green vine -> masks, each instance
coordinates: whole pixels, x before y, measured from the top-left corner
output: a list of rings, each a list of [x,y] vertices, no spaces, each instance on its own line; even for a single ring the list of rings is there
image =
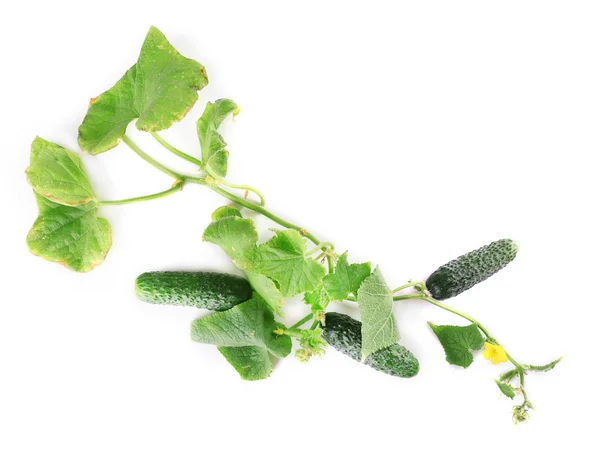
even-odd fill
[[[113,201],[98,199],[78,154],[39,137],[33,141],[27,177],[35,193],[39,214],[26,240],[31,252],[49,261],[59,263],[76,272],[88,272],[103,262],[112,244],[110,223],[99,215],[98,208],[146,202],[176,194],[191,184],[201,185],[232,203],[214,211],[202,240],[219,246],[246,275],[246,279],[213,273],[176,271],[142,274],[136,282],[137,296],[149,302],[189,305],[216,311],[192,323],[192,340],[213,344],[244,380],[266,379],[274,369],[272,359],[290,355],[293,339],[298,346],[294,356],[303,363],[323,354],[328,345],[371,367],[397,377],[408,378],[418,374],[418,360],[400,343],[393,308],[396,302],[417,299],[468,320],[469,326],[429,325],[443,347],[448,363],[467,369],[478,352],[494,364],[509,362],[513,367],[495,380],[501,392],[511,400],[519,394],[524,400],[513,408],[514,423],[525,421],[533,408],[525,388],[525,374],[552,370],[562,358],[542,366],[517,362],[478,320],[442,302],[465,291],[499,271],[516,257],[517,249],[515,242],[504,239],[462,256],[439,268],[425,281],[412,281],[390,290],[379,267],[372,268],[371,263],[349,264],[348,252],[338,253],[333,242],[323,242],[303,226],[287,220],[266,208],[264,195],[255,188],[226,181],[229,156],[225,142],[218,130],[224,119],[238,115],[239,107],[229,98],[208,102],[196,125],[201,150],[196,153],[184,152],[157,134],[185,116],[198,99],[198,93],[208,82],[205,69],[199,62],[181,56],[158,29],[151,27],[137,62],[113,87],[92,100],[79,130],[78,143],[84,152],[95,155],[109,151],[122,142],[148,164],[175,180],[171,188],[156,193]],[[160,145],[179,158],[198,167],[196,175],[182,174],[157,161],[124,133],[132,121],[140,131],[148,132]],[[288,328],[275,318],[283,314],[284,300],[301,295],[310,312]],[[254,220],[243,215],[242,209],[264,216],[279,226],[270,239],[260,244]],[[362,322],[327,310],[330,302],[355,302]],[[212,283],[216,287],[204,296],[201,287]],[[247,199],[253,193],[259,202]]]

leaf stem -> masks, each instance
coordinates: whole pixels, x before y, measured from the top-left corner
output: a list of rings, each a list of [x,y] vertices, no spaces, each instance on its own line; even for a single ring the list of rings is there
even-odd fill
[[[185,175],[184,178],[186,183],[194,183],[200,185],[205,185],[205,186],[209,185],[209,183],[206,179],[211,179],[204,176],[200,177],[190,176]]]
[[[113,206],[129,204],[157,199],[168,196],[172,194],[176,193],[182,189],[184,184],[182,181],[176,181],[173,186],[169,189],[164,191],[152,194],[131,198],[119,200],[107,201],[100,201],[96,204],[99,206]]]
[[[298,339],[300,339],[302,335],[301,330],[296,328],[284,328],[280,330],[280,334],[284,334],[291,337]]]
[[[438,307],[455,314],[469,321],[477,326],[485,335],[491,342],[496,342],[494,338],[490,334],[484,326],[476,320],[468,315],[463,313],[440,302],[423,294],[424,295],[420,295],[420,299],[424,300]]]
[[[321,244],[321,241],[305,229],[299,226],[289,222],[274,214],[259,204],[255,204],[237,196],[230,192],[214,184],[209,184],[206,177],[197,177],[184,175],[176,172],[158,162],[146,153],[138,146],[126,135],[123,135],[123,142],[145,161],[160,171],[172,177],[178,181],[194,183],[201,185],[205,185],[215,192],[229,200],[241,206],[263,215],[283,227],[296,230],[304,237],[308,239],[316,245]],[[329,272],[333,272],[333,261],[331,257],[327,257]],[[323,247],[322,250],[327,252],[327,247]]]
[[[299,226],[285,220],[272,213],[262,206],[250,202],[231,193],[220,187],[211,185],[209,188],[218,194],[235,203],[261,214],[280,225],[286,228],[297,230],[302,236],[308,239],[316,245],[318,245],[322,242],[305,229],[304,229]],[[326,251],[326,248],[322,249]]]
[[[227,187],[237,189],[245,190],[254,193],[260,200],[260,205],[263,206],[265,205],[265,199],[262,193],[256,189],[248,185],[234,184],[223,179],[219,177],[219,178],[215,179],[217,182]]]
[[[293,325],[287,329],[292,329],[290,330],[296,329],[303,325],[305,323],[309,321],[313,318],[313,315],[314,314],[310,313],[308,314]]]
[[[179,181],[183,181],[185,183],[195,183],[201,185],[208,185],[207,179],[204,175],[199,177],[184,175],[176,172],[158,162],[146,153],[129,138],[125,135],[123,138],[123,142],[129,146],[135,153],[148,163],[160,171],[174,178]]]
[[[334,244],[329,242],[321,242],[313,249],[305,253],[306,258],[307,257],[311,256],[320,251],[324,252],[329,249],[334,250],[335,248]]]
[[[425,289],[425,283],[421,281],[417,281],[415,282],[411,281],[403,285],[392,290],[392,294],[394,294],[402,290],[407,288],[416,287],[416,286],[422,289]]]
[[[151,132],[151,134],[155,140],[168,150],[179,157],[189,162],[197,165],[202,168],[202,161],[174,147],[155,132]]]
[[[138,146],[125,134],[123,137],[123,142],[133,151],[144,160],[153,166],[160,171],[179,181],[186,181],[186,177],[168,168],[157,161],[147,154]]]
[[[404,294],[406,295],[394,296],[393,295],[393,300],[395,301],[399,301],[411,299],[420,299],[424,296],[421,294]]]

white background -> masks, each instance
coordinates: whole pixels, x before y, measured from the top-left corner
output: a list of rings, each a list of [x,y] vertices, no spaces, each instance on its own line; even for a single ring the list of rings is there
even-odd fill
[[[597,381],[592,372],[598,361],[598,168],[600,105],[600,12],[597,2],[459,2],[229,2],[12,2],[0,15],[2,163],[0,168],[2,208],[0,323],[0,455],[146,455],[251,454],[423,454],[499,454],[552,451],[590,454],[598,404]],[[163,136],[190,153],[199,152],[193,124],[208,100],[232,97],[243,108],[235,124],[227,121],[222,129],[231,153],[229,180],[256,186],[264,192],[269,208],[349,252],[351,260],[379,264],[391,287],[423,277],[451,258],[504,236],[518,240],[521,250],[514,263],[484,284],[448,302],[481,320],[518,360],[540,364],[565,354],[565,359],[552,373],[527,376],[529,393],[536,409],[530,422],[516,428],[511,422],[511,402],[501,396],[492,379],[508,366],[494,367],[479,356],[468,370],[449,366],[426,322],[462,324],[458,318],[418,301],[399,304],[395,311],[403,341],[419,358],[422,372],[412,380],[389,377],[361,365],[330,349],[325,357],[301,366],[292,356],[280,362],[269,380],[244,383],[213,347],[190,342],[189,322],[205,313],[199,310],[153,306],[137,301],[131,288],[138,273],[156,269],[234,270],[220,249],[200,241],[213,209],[225,201],[205,189],[191,186],[175,196],[158,201],[101,210],[113,225],[114,245],[105,263],[90,274],[79,275],[30,255],[23,241],[37,211],[24,176],[31,140],[38,135],[77,151],[76,133],[90,98],[109,88],[133,63],[150,24],[159,27],[181,53],[205,64],[211,82],[188,117]],[[122,145],[99,157],[83,157],[98,194],[102,199],[118,199],[163,190],[172,183]],[[190,170],[139,132],[130,134],[156,157],[184,171]],[[287,304],[288,323],[306,313],[302,303]]]

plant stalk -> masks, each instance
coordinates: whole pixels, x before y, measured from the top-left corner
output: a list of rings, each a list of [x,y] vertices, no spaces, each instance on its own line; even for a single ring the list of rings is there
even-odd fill
[[[174,147],[155,132],[151,132],[151,134],[155,139],[159,143],[168,150],[179,157],[191,163],[195,164],[200,167],[202,167],[202,161]]]
[[[186,181],[186,177],[168,168],[157,161],[147,154],[138,146],[126,135],[123,135],[123,142],[130,147],[130,149],[147,162],[160,171],[176,180],[181,181]]]
[[[436,300],[425,295],[421,295],[420,299],[424,300],[438,307],[455,314],[469,321],[477,326],[485,335],[491,342],[496,342],[494,338],[490,334],[484,326],[476,320],[468,315],[463,313],[444,304]]]
[[[119,200],[107,201],[100,201],[96,204],[99,206],[113,206],[130,204],[140,202],[153,200],[165,197],[178,192],[183,188],[184,183],[181,181],[176,181],[170,189],[160,192],[148,195],[137,197]]]
[[[313,318],[313,314],[311,313],[308,314],[293,325],[291,327],[287,328],[291,330],[299,328],[301,326],[305,323],[309,321]]]
[[[207,178],[203,177],[197,177],[184,175],[176,172],[158,162],[146,153],[127,136],[123,135],[123,142],[131,148],[142,159],[160,171],[184,183],[195,183],[201,185],[205,185],[215,192],[229,200],[241,206],[263,215],[283,227],[296,230],[304,237],[308,239],[316,245],[321,244],[321,241],[305,229],[299,226],[285,220],[269,211],[261,205],[255,204],[237,196],[218,186],[207,182]],[[332,258],[327,256],[329,273],[333,272],[333,262]],[[328,246],[323,246],[322,250],[327,251]]]

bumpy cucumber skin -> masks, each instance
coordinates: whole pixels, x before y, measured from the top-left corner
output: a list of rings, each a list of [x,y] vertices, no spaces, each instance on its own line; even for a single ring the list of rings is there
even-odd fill
[[[188,306],[217,311],[224,311],[251,298],[252,292],[250,284],[243,278],[228,274],[209,272],[165,271],[143,273],[136,279],[135,286],[136,296],[143,301],[155,304],[166,304],[180,306]]]
[[[322,336],[328,344],[337,350],[357,361],[361,362],[361,331],[362,323],[344,314],[330,312],[325,314],[325,324]],[[394,345],[371,354],[364,363],[377,370],[393,376],[408,378],[415,376],[419,371],[419,363],[415,356],[406,348],[398,344]]]
[[[518,251],[517,243],[509,239],[502,239],[461,256],[438,268],[426,281],[426,286],[434,299],[445,300],[456,296],[488,278],[503,268],[514,259]]]

